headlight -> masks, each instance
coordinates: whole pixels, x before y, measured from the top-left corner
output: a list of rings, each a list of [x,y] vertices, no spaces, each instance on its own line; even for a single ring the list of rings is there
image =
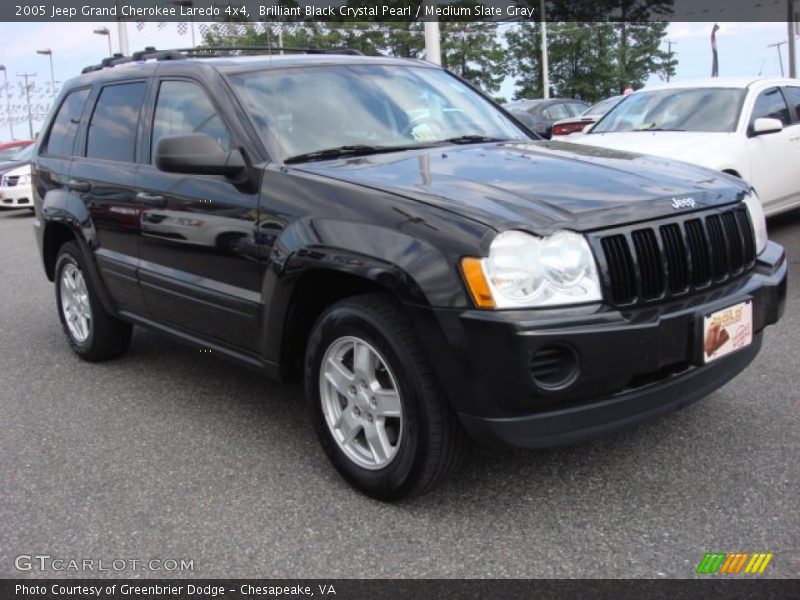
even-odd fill
[[[537,307],[575,304],[600,301],[602,296],[594,258],[584,237],[571,231],[560,231],[544,238],[513,230],[500,234],[493,240],[488,257],[483,259],[467,258],[462,261],[463,272],[474,301],[479,307],[491,308]]]
[[[17,182],[17,185],[28,185],[31,183],[31,179],[32,179],[30,174],[25,174],[20,176]]]
[[[756,254],[760,254],[765,248],[767,244],[768,238],[766,222],[763,207],[760,200],[753,190],[743,199],[746,205],[753,225],[755,237]]]

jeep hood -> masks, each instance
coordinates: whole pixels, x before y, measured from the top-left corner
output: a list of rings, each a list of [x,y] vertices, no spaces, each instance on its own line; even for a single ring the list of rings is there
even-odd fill
[[[523,228],[544,234],[562,228],[584,231],[676,214],[672,200],[691,198],[696,209],[738,201],[746,192],[745,184],[725,174],[667,159],[555,141],[530,141],[441,147],[291,165],[294,169],[400,195],[459,214],[497,229]]]

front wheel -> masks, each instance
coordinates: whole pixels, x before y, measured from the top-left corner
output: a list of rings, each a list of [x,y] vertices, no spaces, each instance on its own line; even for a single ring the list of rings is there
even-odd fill
[[[350,484],[367,495],[383,500],[396,500],[428,491],[446,479],[460,464],[467,447],[466,439],[455,414],[443,399],[426,357],[417,343],[407,317],[391,297],[381,294],[371,294],[341,301],[329,308],[318,320],[311,334],[307,348],[305,367],[305,385],[314,424],[324,450],[334,465]]]
[[[93,362],[105,360],[119,356],[127,350],[131,339],[133,326],[114,317],[105,310],[87,273],[83,255],[75,242],[66,242],[59,250],[55,271],[55,289],[59,318],[72,348],[82,359]]]

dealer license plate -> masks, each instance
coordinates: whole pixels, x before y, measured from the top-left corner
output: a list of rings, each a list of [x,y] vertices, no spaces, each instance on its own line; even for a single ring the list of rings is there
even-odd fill
[[[747,346],[752,342],[753,332],[752,301],[746,301],[710,314],[704,317],[703,338],[703,352],[704,362],[708,363]]]

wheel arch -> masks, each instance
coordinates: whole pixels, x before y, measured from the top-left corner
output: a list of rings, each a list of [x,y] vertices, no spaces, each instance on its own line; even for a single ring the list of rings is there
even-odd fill
[[[115,316],[116,311],[97,268],[91,248],[94,242],[96,235],[89,211],[80,199],[70,194],[58,191],[49,193],[44,197],[42,207],[42,257],[45,273],[50,281],[54,281],[56,264],[59,251],[63,244],[72,241],[76,243],[80,250],[85,262],[89,277],[105,310]]]
[[[306,346],[314,325],[321,315],[332,305],[342,300],[371,293],[385,293],[397,299],[397,295],[383,283],[360,274],[356,274],[329,268],[312,268],[305,271],[297,280],[292,291],[291,299],[286,311],[282,329],[280,352],[281,375],[284,379],[295,380],[301,375]]]
[[[54,281],[55,275],[55,267],[59,250],[63,244],[72,241],[78,241],[73,229],[64,223],[60,222],[46,222],[44,228],[42,252],[42,256],[45,272],[48,280]]]
[[[376,292],[386,293],[404,307],[423,307],[440,306],[467,307],[469,302],[457,272],[456,260],[448,257],[428,243],[403,232],[361,223],[317,221],[287,228],[275,243],[272,252],[271,268],[267,272],[262,293],[266,303],[264,320],[265,358],[270,362],[280,364],[281,377],[292,379],[298,375],[309,334],[318,317],[331,305],[345,298]],[[318,243],[308,243],[315,235]],[[292,243],[303,239],[303,244]]]

